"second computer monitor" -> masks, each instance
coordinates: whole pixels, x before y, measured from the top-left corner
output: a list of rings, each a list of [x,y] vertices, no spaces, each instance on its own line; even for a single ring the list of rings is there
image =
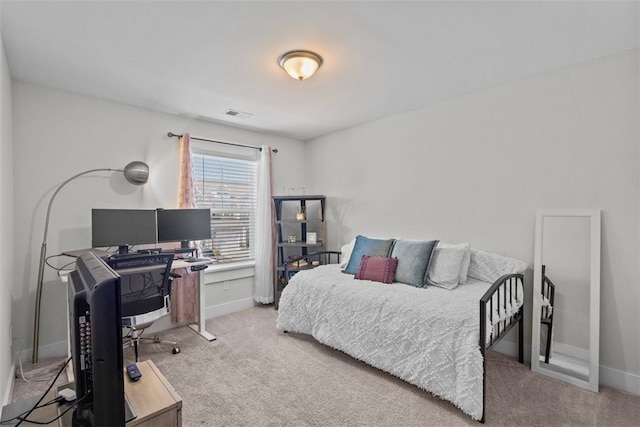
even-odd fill
[[[211,215],[209,209],[157,209],[157,223],[158,243],[175,242],[182,241],[182,247],[188,247],[190,241],[211,239]]]

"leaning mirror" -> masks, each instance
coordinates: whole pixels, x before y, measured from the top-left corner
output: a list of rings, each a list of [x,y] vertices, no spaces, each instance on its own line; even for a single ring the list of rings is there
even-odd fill
[[[532,347],[531,367],[533,371],[597,392],[599,380],[599,323],[600,301],[600,232],[601,210],[538,210],[536,214],[533,298]]]

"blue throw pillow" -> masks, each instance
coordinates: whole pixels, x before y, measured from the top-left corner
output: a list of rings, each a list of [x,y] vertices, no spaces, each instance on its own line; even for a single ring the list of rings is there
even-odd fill
[[[355,242],[354,247],[350,256],[347,266],[343,271],[344,273],[355,274],[358,270],[363,255],[378,257],[388,257],[395,240],[391,239],[386,240],[382,239],[371,239],[364,236],[358,235]]]
[[[422,287],[426,286],[427,273],[430,261],[438,240],[428,241],[411,241],[397,240],[394,245],[390,256],[398,258],[398,263],[395,276],[395,281],[418,287]]]

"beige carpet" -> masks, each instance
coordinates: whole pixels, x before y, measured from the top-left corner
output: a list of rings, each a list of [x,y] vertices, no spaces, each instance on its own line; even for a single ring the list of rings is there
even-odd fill
[[[182,351],[179,355],[171,355],[167,346],[153,345],[145,347],[143,354],[154,361],[183,398],[183,426],[233,426],[450,426],[479,425],[451,404],[415,387],[315,341],[308,336],[275,332],[276,311],[271,307],[258,307],[207,321],[207,330],[219,338],[210,344],[187,328],[180,328],[164,334],[179,339]],[[499,353],[491,352],[489,356],[487,426],[637,426],[640,418],[640,398],[605,387],[597,394],[531,372],[529,367]]]
[[[216,341],[208,342],[187,327],[161,333],[163,338],[180,340],[181,353],[172,356],[169,345],[145,344],[141,351],[141,358],[153,360],[183,399],[183,426],[480,426],[453,405],[392,376],[359,362],[344,354],[315,342],[311,337],[295,334],[283,334],[275,331],[276,311],[269,305],[208,320],[206,329],[218,337]],[[490,351],[488,374],[487,426],[637,426],[640,419],[640,398],[605,387],[597,394],[531,372],[528,365],[519,365],[515,359]],[[125,362],[132,363],[132,352],[125,349]]]

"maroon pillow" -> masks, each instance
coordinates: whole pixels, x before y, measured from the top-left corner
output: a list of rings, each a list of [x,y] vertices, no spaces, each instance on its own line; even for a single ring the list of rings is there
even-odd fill
[[[355,275],[355,279],[368,280],[380,282],[389,284],[393,282],[398,261],[396,257],[388,258],[374,257],[363,254],[359,268]]]

